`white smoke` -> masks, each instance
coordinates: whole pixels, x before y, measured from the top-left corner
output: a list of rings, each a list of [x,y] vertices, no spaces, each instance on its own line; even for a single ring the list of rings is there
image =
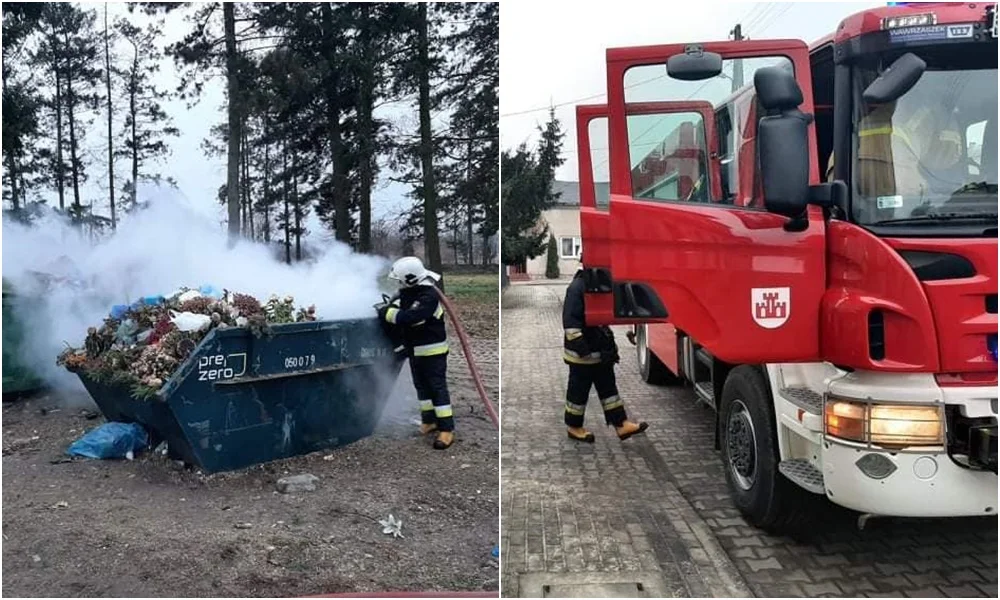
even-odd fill
[[[25,327],[21,352],[25,365],[58,389],[82,389],[75,376],[54,364],[66,344],[81,346],[88,327],[100,325],[114,304],[128,304],[144,296],[167,295],[181,287],[212,286],[253,295],[263,302],[271,295],[293,295],[298,306],[316,305],[318,317],[327,320],[370,317],[374,315],[372,305],[380,299],[379,276],[386,266],[382,258],[354,253],[347,245],[332,241],[312,246],[314,260],[289,266],[275,259],[272,249],[243,240],[230,249],[225,232],[209,217],[192,209],[178,192],[161,188],[150,193],[149,207],[130,216],[119,225],[117,233],[93,244],[84,232],[51,212],[26,227],[5,217],[3,224],[2,262],[3,278],[13,286],[17,301],[17,315]],[[40,286],[37,274],[63,279],[48,286]]]

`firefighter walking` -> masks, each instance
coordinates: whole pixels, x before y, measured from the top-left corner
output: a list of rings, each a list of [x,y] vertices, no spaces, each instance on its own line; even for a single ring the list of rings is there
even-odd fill
[[[454,440],[454,419],[447,383],[447,358],[449,349],[444,319],[444,309],[435,290],[435,283],[440,280],[440,275],[426,269],[417,257],[404,257],[395,262],[388,276],[400,284],[399,298],[379,309],[379,318],[395,329],[395,338],[402,340],[409,360],[413,382],[418,396],[421,414],[421,434],[437,433],[433,448],[444,450],[451,446]]]
[[[620,440],[624,440],[647,429],[648,424],[644,422],[637,423],[628,420],[626,410],[617,390],[614,366],[620,359],[613,333],[609,327],[586,327],[584,303],[585,284],[582,270],[577,273],[567,289],[563,305],[564,349],[564,360],[569,366],[565,411],[565,420],[568,436],[573,440],[590,443],[595,442],[595,435],[584,428],[585,411],[591,388],[595,387],[603,410],[606,423],[614,427]]]

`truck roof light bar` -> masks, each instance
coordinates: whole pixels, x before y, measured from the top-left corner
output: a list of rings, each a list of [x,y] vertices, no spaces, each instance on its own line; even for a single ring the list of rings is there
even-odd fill
[[[922,14],[904,15],[885,17],[881,20],[881,29],[884,30],[913,27],[926,26],[932,26],[937,24],[937,16],[933,13],[920,13]]]

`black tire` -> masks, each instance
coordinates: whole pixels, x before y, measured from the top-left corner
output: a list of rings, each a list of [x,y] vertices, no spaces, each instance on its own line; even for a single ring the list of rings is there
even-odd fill
[[[676,385],[682,381],[670,371],[649,349],[647,343],[647,334],[646,325],[636,325],[636,342],[637,360],[642,380],[647,383],[654,385]]]
[[[730,494],[735,505],[750,523],[766,531],[784,533],[801,526],[808,518],[820,497],[797,486],[778,471],[779,455],[774,407],[766,377],[758,368],[743,365],[732,370],[725,381],[719,413],[719,421],[722,459]],[[751,434],[752,444],[747,441],[746,433]]]

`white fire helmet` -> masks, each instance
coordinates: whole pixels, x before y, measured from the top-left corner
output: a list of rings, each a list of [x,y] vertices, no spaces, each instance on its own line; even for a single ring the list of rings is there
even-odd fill
[[[425,268],[422,262],[419,258],[410,256],[399,259],[392,265],[388,277],[399,282],[402,287],[412,287],[418,285],[433,285],[436,281],[440,280],[440,275]]]

